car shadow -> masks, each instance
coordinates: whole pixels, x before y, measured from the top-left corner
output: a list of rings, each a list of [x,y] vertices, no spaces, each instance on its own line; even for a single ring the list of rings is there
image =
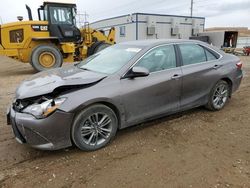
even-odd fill
[[[119,133],[118,131],[117,136],[125,134],[136,131],[141,131],[139,130],[145,129],[149,127],[153,127],[165,122],[165,123],[172,120],[176,120],[183,117],[183,116],[187,116],[189,115],[198,113],[203,112],[210,112],[204,107],[198,107],[196,108],[181,112],[177,112],[177,113],[165,116],[155,119],[150,120],[143,123],[138,124],[119,130]]]
[[[210,112],[203,107],[199,107],[193,109],[182,112],[177,113],[156,119],[148,121],[144,123],[139,124],[119,130],[115,138],[116,143],[118,144],[119,142],[119,137],[122,137],[128,134],[134,133],[135,132],[141,131],[150,127],[153,127],[158,125],[164,122],[166,123],[169,121],[178,119],[184,117],[182,116],[187,116],[198,113],[203,112]],[[42,151],[35,149],[33,149],[42,154],[40,155],[44,157],[49,156],[56,156],[58,157],[64,155],[72,155],[81,152],[88,153],[90,152],[87,152],[81,151],[74,145],[70,147],[65,149],[62,149],[54,151]],[[112,142],[111,144],[107,147],[112,147]],[[89,153],[92,153],[97,152],[97,151],[93,151]],[[100,151],[103,149],[99,149],[101,150],[97,150]]]

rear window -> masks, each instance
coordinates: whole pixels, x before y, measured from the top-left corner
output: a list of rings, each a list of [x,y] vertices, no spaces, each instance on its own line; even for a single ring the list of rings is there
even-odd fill
[[[193,64],[200,63],[208,61],[212,61],[217,59],[221,56],[219,54],[205,47],[198,44],[192,44],[188,43],[190,44],[179,44],[179,46],[183,63],[183,65],[188,65]]]
[[[183,64],[184,65],[196,64],[197,63],[206,62],[206,57],[205,50],[200,46],[196,44],[179,44],[179,46],[181,53]]]

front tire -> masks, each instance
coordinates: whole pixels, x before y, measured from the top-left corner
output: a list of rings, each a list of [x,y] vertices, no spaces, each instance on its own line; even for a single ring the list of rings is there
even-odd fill
[[[63,58],[61,53],[57,47],[53,45],[39,45],[32,51],[31,58],[31,64],[34,69],[39,72],[42,71],[51,69],[61,67],[63,62]]]
[[[72,139],[75,145],[80,149],[84,151],[92,151],[97,150],[105,146],[113,139],[116,134],[118,127],[118,122],[117,117],[113,110],[106,106],[101,104],[97,104],[89,107],[81,111],[76,117],[72,127]]]
[[[211,91],[209,96],[209,100],[206,106],[206,108],[212,111],[216,111],[220,110],[224,107],[227,102],[229,98],[230,93],[230,89],[229,84],[225,81],[221,80],[217,82]]]

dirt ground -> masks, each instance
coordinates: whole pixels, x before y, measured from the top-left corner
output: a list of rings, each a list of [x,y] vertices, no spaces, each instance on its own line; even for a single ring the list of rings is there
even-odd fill
[[[224,109],[218,112],[210,112],[201,107],[187,112],[175,115],[120,131],[113,142],[107,147],[95,152],[82,152],[74,147],[58,151],[41,151],[33,149],[25,145],[21,145],[16,142],[11,131],[11,127],[6,125],[6,108],[10,103],[17,85],[24,79],[34,73],[30,65],[20,63],[4,57],[0,57],[0,187],[106,187],[110,188],[127,187],[175,187],[179,188],[194,187],[200,188],[212,187],[216,188],[227,187],[250,187],[250,77],[250,58],[242,57],[244,64],[244,79],[239,91],[237,91]]]

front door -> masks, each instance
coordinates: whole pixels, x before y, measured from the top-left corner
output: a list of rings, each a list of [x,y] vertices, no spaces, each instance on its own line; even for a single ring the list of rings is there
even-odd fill
[[[122,97],[121,101],[123,105],[126,112],[126,120],[128,124],[136,123],[155,116],[162,115],[169,112],[177,111],[180,105],[181,81],[181,68],[176,66],[176,59],[175,50],[173,45],[166,45],[154,48],[147,53],[137,62],[135,66],[143,67],[148,69],[150,73],[148,77],[141,77],[130,79],[132,78],[121,79],[122,93]]]

